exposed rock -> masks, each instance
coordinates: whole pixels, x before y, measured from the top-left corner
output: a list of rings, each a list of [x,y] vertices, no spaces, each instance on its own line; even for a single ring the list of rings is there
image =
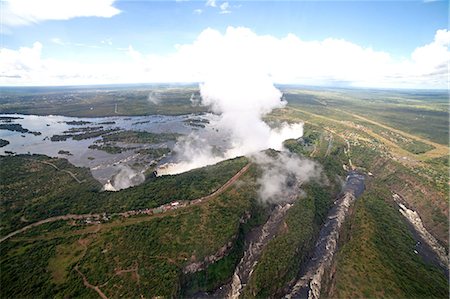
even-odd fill
[[[312,257],[301,274],[300,279],[296,282],[291,291],[285,298],[301,298],[316,299],[320,298],[320,293],[325,275],[331,273],[330,269],[332,265],[334,255],[337,250],[341,228],[348,214],[350,207],[357,197],[361,195],[364,189],[364,176],[352,171],[347,177],[346,183],[343,189],[342,195],[335,201],[334,206],[329,213],[327,219],[320,232],[319,239],[316,244],[314,252]]]

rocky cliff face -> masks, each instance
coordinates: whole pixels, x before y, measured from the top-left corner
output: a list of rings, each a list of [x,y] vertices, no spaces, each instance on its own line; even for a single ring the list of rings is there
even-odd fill
[[[238,298],[242,289],[248,281],[261,255],[263,250],[270,240],[274,238],[279,230],[280,227],[287,212],[292,205],[293,204],[285,203],[276,206],[266,223],[261,227],[255,230],[251,238],[247,240],[244,254],[234,272],[230,290],[228,294],[228,298]]]
[[[205,257],[203,261],[196,262],[189,264],[183,268],[183,273],[186,274],[193,273],[204,270],[211,264],[221,259],[228,254],[228,252],[232,249],[236,235],[233,239],[228,242],[218,250],[215,254]]]
[[[183,268],[183,274],[191,274],[200,271],[204,270],[210,265],[218,261],[224,257],[228,255],[228,254],[232,249],[236,241],[237,235],[235,235],[224,245],[217,250],[214,254],[207,256],[201,261],[194,262],[187,265]],[[240,224],[246,223],[251,216],[249,212],[245,212],[243,216],[239,220]]]
[[[351,206],[357,197],[361,195],[364,189],[364,176],[355,172],[350,172],[348,176],[341,195],[335,202],[333,207],[329,213],[326,221],[322,228],[312,257],[306,265],[305,269],[301,272],[300,277],[291,290],[284,298],[301,298],[316,299],[320,298],[320,294],[324,280],[329,280],[334,255],[337,251],[339,238],[343,224],[349,212]]]

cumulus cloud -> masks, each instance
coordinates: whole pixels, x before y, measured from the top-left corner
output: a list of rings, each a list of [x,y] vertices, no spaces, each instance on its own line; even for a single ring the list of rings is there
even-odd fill
[[[302,137],[303,133],[303,123],[290,124],[284,123],[275,128],[271,128],[267,123],[263,121],[263,117],[274,109],[284,107],[287,103],[282,100],[282,93],[274,86],[270,77],[261,69],[256,66],[261,62],[257,60],[249,60],[245,53],[233,53],[236,49],[229,49],[229,56],[217,57],[208,61],[209,65],[208,74],[200,86],[201,104],[208,107],[219,117],[211,122],[211,126],[219,131],[222,138],[227,141],[219,151],[214,152],[214,147],[210,144],[208,139],[201,139],[194,134],[178,141],[175,152],[181,162],[166,168],[163,172],[172,174],[215,163],[222,160],[254,153],[269,148],[280,150],[285,139]]]
[[[143,59],[143,55],[139,52],[134,49],[130,44],[126,51],[129,56],[130,57],[135,61],[139,61]]]
[[[216,0],[207,0],[205,4],[207,6],[214,7],[218,6],[216,4]]]
[[[224,33],[211,29],[204,29],[192,43],[178,45],[175,52],[167,55],[157,55],[141,53],[130,47],[128,51],[129,59],[126,63],[110,62],[89,64],[77,61],[42,59],[40,52],[46,49],[41,45],[38,50],[34,45],[30,48],[24,47],[17,50],[2,48],[0,55],[2,77],[0,84],[7,85],[20,85],[41,84],[48,85],[145,82],[202,82],[208,77],[213,66],[229,64],[234,61],[247,61],[246,66],[257,69],[259,73],[269,74],[273,82],[280,83],[293,83],[317,85],[333,85],[337,83],[351,86],[372,87],[447,88],[448,79],[449,47],[450,33],[447,29],[438,30],[430,43],[417,48],[407,57],[397,59],[386,52],[363,47],[345,40],[330,38],[319,41],[306,41],[292,34],[279,38],[268,35],[259,35],[247,28],[237,27],[229,27]],[[30,63],[30,56],[24,57],[27,62],[23,62],[20,53],[24,51],[35,52],[33,68],[23,69],[21,65]],[[5,56],[15,56],[16,64],[9,63]],[[17,75],[21,77],[10,78]]]
[[[405,76],[409,76],[412,80],[416,81],[422,79],[427,79],[436,82],[441,82],[448,78],[448,67],[450,60],[450,54],[449,50],[450,40],[450,31],[446,30],[438,30],[432,43],[425,45],[414,50],[411,56],[411,60],[404,63],[402,67],[405,72]]]
[[[39,42],[35,42],[31,48],[26,47],[22,47],[17,50],[4,49],[0,49],[0,77],[6,77],[17,78],[21,81],[29,81],[30,77],[34,77],[36,70],[43,69],[43,65],[41,59],[42,44]]]
[[[109,18],[120,13],[120,10],[113,6],[115,0],[38,0],[6,0],[2,2],[2,23],[6,26],[22,26],[49,20],[66,20],[78,17],[100,17]]]
[[[231,13],[231,11],[229,9],[230,6],[228,2],[224,2],[219,6],[220,10],[220,13],[223,14]]]
[[[90,64],[73,61],[64,61],[52,59],[42,59],[42,52],[43,46],[40,42],[36,42],[30,47],[22,47],[17,50],[12,50],[5,48],[0,49],[0,85],[61,85],[99,83],[117,83],[122,82],[123,75],[118,74],[120,70],[134,75],[131,80],[136,80],[146,75],[140,68],[138,64],[114,63],[102,63]],[[133,82],[128,80],[124,82]]]

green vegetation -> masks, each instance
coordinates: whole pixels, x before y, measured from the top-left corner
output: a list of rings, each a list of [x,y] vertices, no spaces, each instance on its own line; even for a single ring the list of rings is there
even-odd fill
[[[263,298],[274,297],[291,279],[295,278],[301,262],[306,260],[308,254],[314,245],[314,235],[317,231],[317,227],[313,225],[314,221],[314,199],[308,196],[307,198],[300,199],[288,212],[285,231],[270,242],[265,249],[243,293],[244,298],[251,298],[256,297]]]
[[[22,119],[24,118],[20,117],[16,117],[4,116],[0,116],[0,121],[5,122],[12,122],[13,120]]]
[[[0,148],[5,146],[9,144],[10,142],[6,140],[2,139],[0,139]]]
[[[448,202],[445,198],[448,193],[448,155],[426,160],[427,167],[417,163],[411,164],[408,159],[396,156],[397,160],[392,158],[393,153],[390,148],[361,128],[370,128],[386,138],[388,133],[400,138],[397,134],[365,122],[363,127],[354,126],[345,114],[331,109],[318,109],[311,114],[289,110],[276,112],[276,116],[291,120],[300,118],[309,121],[305,127],[305,136],[312,135],[307,131],[315,130],[317,124],[333,135],[333,147],[330,152],[338,159],[323,159],[326,150],[325,141],[327,134],[319,129],[311,140],[291,141],[286,142],[286,146],[292,151],[301,154],[314,156],[323,163],[329,163],[333,171],[328,173],[339,173],[340,163],[348,165],[347,158],[351,159],[356,167],[372,173],[375,183],[371,184],[362,202],[357,204],[357,220],[351,220],[355,225],[350,225],[348,233],[348,244],[344,244],[342,256],[337,265],[336,290],[323,296],[366,298],[382,297],[405,298],[442,297],[449,293],[445,277],[440,270],[424,263],[420,257],[414,253],[414,242],[401,214],[389,205],[393,193],[401,194],[404,199],[420,213],[422,219],[434,236],[438,238],[444,246],[448,248]],[[410,143],[420,148],[426,143]],[[358,124],[362,124],[361,120],[349,119]],[[374,226],[378,228],[374,237]],[[348,147],[341,137],[348,141]],[[422,151],[434,150],[429,147]],[[336,141],[342,145],[335,147]],[[420,150],[408,149],[412,152]],[[399,254],[397,261],[397,247]],[[348,151],[346,155],[344,149]]]
[[[176,133],[154,133],[143,131],[122,131],[111,134],[103,136],[103,142],[112,142],[135,143],[146,143],[151,144],[160,143],[173,140],[172,141],[176,140],[180,135]]]
[[[0,290],[1,298],[50,298],[55,296],[58,288],[54,282],[52,275],[48,268],[49,259],[55,255],[56,247],[62,242],[70,240],[48,240],[50,241],[28,242],[8,242],[2,245],[1,249],[0,268],[2,269],[0,278],[2,287]],[[78,285],[83,287],[82,282]],[[83,292],[83,288],[80,288]]]
[[[70,138],[74,140],[81,140],[95,138],[109,134],[115,132],[119,130],[118,128],[112,128],[114,129],[110,129],[102,130],[104,129],[94,130],[88,130],[90,129],[85,130],[81,129],[83,133],[78,134],[70,133],[65,134],[61,135],[55,135],[51,136],[50,140],[55,142],[60,141],[64,141]],[[79,131],[80,129],[76,129],[74,130]]]
[[[232,240],[236,240],[241,229],[240,219],[251,210],[252,203],[256,196],[251,171],[240,179],[241,183],[233,185],[230,189],[216,198],[197,206],[192,206],[158,217],[138,217],[121,219],[100,225],[98,230],[76,226],[62,222],[54,223],[52,228],[36,228],[24,237],[9,240],[2,244],[1,266],[3,271],[0,277],[2,287],[0,291],[1,297],[95,297],[94,291],[83,286],[82,278],[77,269],[84,275],[90,284],[97,286],[109,297],[139,297],[152,298],[156,296],[177,297],[180,293],[181,284],[187,280],[182,277],[182,269],[191,263],[204,260],[206,256],[214,254],[225,244]],[[224,268],[229,270],[233,267],[225,266],[215,271],[219,277]],[[44,240],[35,241],[36,237]],[[228,256],[237,254],[231,252]]]
[[[392,194],[397,193],[419,213],[426,227],[448,250],[448,98],[441,92],[382,91],[327,89],[287,89],[284,94],[289,103],[288,108],[277,110],[266,118],[271,121],[305,122],[303,137],[298,140],[287,140],[284,145],[293,153],[313,159],[323,165],[322,181],[302,185],[305,194],[290,208],[276,236],[267,244],[243,292],[243,297],[281,297],[285,287],[296,278],[301,265],[309,258],[322,224],[346,174],[343,166],[360,169],[370,174],[366,192],[356,203],[346,223],[336,261],[334,282],[321,294],[326,297],[350,298],[447,298],[449,291],[448,282],[441,270],[427,264],[414,252],[415,242],[405,221],[392,202]],[[267,220],[269,207],[258,204],[256,179],[260,170],[253,164],[244,175],[221,195],[194,205],[157,214],[112,218],[89,226],[82,220],[59,221],[40,225],[1,243],[0,270],[0,298],[91,298],[99,295],[83,284],[83,278],[110,298],[189,297],[200,291],[212,291],[228,282],[243,253],[245,238],[252,228],[262,224]],[[214,192],[249,162],[246,158],[238,158],[178,175],[149,178],[141,185],[116,192],[100,192],[101,185],[93,179],[88,169],[74,167],[65,160],[36,155],[0,156],[0,220],[2,236],[36,221],[57,215],[92,213],[110,213],[155,207],[177,200],[181,202],[196,199]],[[148,102],[148,94],[156,88],[128,88],[85,90],[50,89],[26,90],[19,94],[0,95],[0,111],[40,114],[59,114],[75,116],[88,116],[162,114],[184,114],[204,111],[206,107],[193,107],[189,99],[195,88],[175,88],[157,87],[159,104]],[[178,134],[104,130],[100,127],[76,127],[53,139],[58,140],[103,137],[90,148],[116,153],[126,149],[117,144],[153,144],[176,140]],[[169,153],[169,148],[134,148],[135,152],[157,159]],[[198,271],[186,274],[184,270],[194,263],[202,263]],[[207,121],[188,119],[187,124],[202,127]],[[205,258],[219,254],[217,261],[211,262]],[[90,122],[75,122],[69,125],[85,125]],[[5,122],[14,120],[6,118],[0,119]],[[61,149],[60,154],[69,154]]]
[[[100,150],[104,151],[110,154],[118,154],[123,152],[124,151],[136,149],[132,147],[128,148],[129,147],[121,147],[110,144],[93,144],[88,147],[89,149]]]
[[[58,154],[63,155],[71,156],[72,154],[71,155],[70,151],[60,150],[59,149]]]
[[[85,133],[87,132],[96,131],[103,129],[103,126],[89,126],[87,127],[77,127],[71,128],[66,131],[62,132],[65,134]],[[78,121],[80,122],[74,121],[71,123],[75,122],[76,123],[86,123],[83,121]]]
[[[221,162],[215,165],[193,170],[179,175],[170,175],[159,177],[149,180],[143,184],[117,192],[106,192],[104,196],[107,200],[102,203],[102,210],[108,211],[112,210],[116,211],[140,208],[149,208],[158,206],[162,204],[178,200],[192,200],[210,194],[216,190],[247,164],[248,160],[245,158],[238,158]]]
[[[184,121],[187,124],[193,127],[196,127],[205,128],[206,124],[209,124],[209,120],[205,119],[188,119]]]
[[[425,153],[431,150],[435,149],[435,147],[429,144],[422,142],[418,140],[412,139],[400,134],[383,128],[374,124],[368,122],[362,121],[357,120],[356,123],[364,126],[365,127],[369,128],[374,132],[387,139],[392,142],[393,142],[401,148],[406,150],[414,154],[420,154]]]
[[[352,165],[366,172],[371,172],[376,177],[380,177],[382,181],[390,191],[401,194],[408,204],[416,208],[426,226],[432,230],[433,235],[439,239],[444,246],[448,248],[448,216],[448,201],[446,200],[449,190],[448,159],[448,147],[439,144],[433,143],[436,148],[419,155],[410,153],[403,149],[399,145],[376,133],[371,128],[374,124],[367,119],[362,119],[341,110],[337,104],[344,100],[331,95],[331,104],[323,105],[316,102],[314,110],[312,103],[314,96],[304,94],[298,101],[292,99],[292,108],[278,110],[269,115],[269,119],[287,120],[291,122],[302,120],[306,122],[305,129],[306,135],[308,126],[319,128],[323,132],[315,142],[320,142],[318,146],[313,142],[314,147],[303,153],[320,158],[327,147],[321,139],[331,139],[326,135],[332,136],[333,143],[338,142],[347,145],[340,148],[336,146],[335,150],[341,151],[339,161],[350,167],[350,162],[347,157],[352,161]],[[393,135],[398,134],[412,140],[420,141],[430,145],[430,141],[411,137],[408,133],[403,133],[395,129],[390,129],[382,124],[376,124],[377,128],[386,132],[391,131]],[[437,109],[446,108],[438,103],[430,102],[429,104]],[[338,174],[339,163],[335,163],[335,170]],[[321,163],[330,163],[324,158]],[[439,160],[443,163],[435,163]],[[370,124],[365,126],[361,123]],[[347,151],[346,155],[343,151]]]
[[[445,194],[448,194],[448,176],[443,173],[438,177],[431,168],[420,170],[418,168],[410,169],[400,163],[384,157],[380,157],[380,154],[375,151],[363,146],[353,147],[351,156],[355,164],[363,167],[374,174],[377,181],[393,193],[399,193],[410,205],[415,207],[419,212],[424,222],[429,224],[433,234],[441,243],[444,247],[448,248],[448,225],[449,221],[448,216],[448,203]],[[420,174],[422,173],[428,173],[434,176],[426,176]],[[440,159],[431,161],[443,161],[442,157]],[[441,167],[442,172],[446,167]]]
[[[192,296],[197,292],[201,291],[212,292],[218,288],[230,282],[236,267],[242,257],[244,246],[244,239],[251,229],[259,225],[263,225],[267,219],[269,211],[267,206],[263,206],[257,200],[251,200],[251,207],[249,213],[251,218],[240,224],[238,235],[230,252],[220,260],[210,265],[204,270],[190,274],[184,275],[181,292],[183,296]],[[248,171],[251,172],[256,168],[252,168]],[[248,174],[254,178],[255,174]]]
[[[301,264],[307,260],[313,248],[321,226],[325,220],[329,208],[340,189],[340,184],[336,177],[343,174],[342,164],[346,157],[342,149],[346,145],[340,140],[336,140],[332,143],[324,137],[325,133],[316,127],[308,125],[305,129],[304,137],[300,140],[287,140],[284,145],[292,152],[301,155],[311,154],[317,148],[315,155],[315,160],[322,162],[324,175],[327,177],[328,185],[324,186],[316,182],[305,184],[301,187],[306,193],[306,198],[299,198],[288,212],[279,234],[269,242],[257,264],[243,294],[244,298],[251,298],[256,297],[260,298],[277,297],[281,296],[283,288],[292,280],[296,278]]]
[[[140,149],[134,152],[144,155],[146,155],[152,158],[153,159],[158,159],[170,153],[171,151],[170,149],[166,147],[161,147],[163,148],[150,148]]]
[[[148,85],[144,86],[88,87],[67,87],[15,88],[13,92],[3,91],[0,95],[0,113],[16,113],[42,115],[60,115],[78,117],[89,117],[147,115],[161,114],[166,115],[179,115],[193,113],[205,112],[207,108],[199,105],[193,106],[190,100],[191,95],[199,90],[194,86],[179,87],[159,85]],[[151,92],[157,94],[158,104],[149,101],[148,97]]]
[[[20,155],[16,156],[0,156],[1,197],[1,235],[5,235],[10,232],[31,223],[48,217],[73,213],[81,214],[85,213],[106,212],[110,213],[143,208],[152,208],[176,200],[190,200],[210,194],[221,186],[242,168],[248,161],[244,158],[239,158],[222,162],[218,164],[184,173],[180,175],[158,177],[147,181],[143,184],[117,192],[100,192],[101,185],[93,179],[88,169],[75,167],[63,159],[52,159],[44,156],[34,155]],[[82,183],[80,184],[67,173],[61,170],[71,171]],[[61,169],[57,171],[50,163]]]
[[[94,195],[101,189],[100,184],[92,178],[88,168],[76,168],[64,159],[51,159],[45,156],[33,155],[20,155],[16,156],[0,156],[0,174],[1,180],[0,187],[2,191],[0,195],[1,201],[1,236],[13,230],[26,225],[37,220],[56,215],[62,215],[72,210],[79,205],[86,205],[94,199]],[[80,180],[84,181],[81,185],[67,173],[55,169],[51,164],[58,168],[70,171]]]
[[[22,125],[20,124],[14,124],[6,123],[8,124],[2,123],[0,125],[0,130],[4,130],[15,131],[22,133],[28,133],[37,136],[43,134],[40,132],[34,132],[22,127]]]
[[[414,253],[415,242],[405,222],[396,209],[385,201],[391,196],[383,187],[373,187],[356,203],[354,215],[348,222],[347,227],[348,240],[343,246],[338,256],[336,268],[334,297],[345,298],[447,298],[449,291],[448,282],[441,270],[432,266],[424,264],[420,256]]]
[[[349,120],[349,115],[341,113],[343,111],[358,114],[412,134],[417,134],[423,137],[444,145],[448,145],[449,127],[448,94],[444,91],[410,91],[347,89],[328,88],[316,89],[291,89],[283,90],[290,107],[298,107],[307,111],[345,120]]]
[[[85,121],[67,121],[66,124],[69,125],[84,125],[92,123],[93,122]]]
[[[122,131],[109,134],[102,134],[102,139],[95,142],[95,144],[89,146],[90,149],[101,150],[111,154],[117,154],[123,152],[123,151],[134,150],[138,153],[149,156],[155,159],[160,158],[171,151],[167,148],[148,148],[136,150],[138,148],[134,147],[126,147],[117,145],[117,143],[130,144],[136,143],[141,144],[156,144],[168,141],[175,141],[181,134],[173,133],[154,133],[143,131]]]
[[[257,264],[251,277],[244,291],[244,298],[251,298],[256,297],[260,298],[277,297],[281,296],[281,291],[291,280],[295,278],[300,268],[300,264],[306,261],[314,246],[321,225],[325,219],[328,209],[335,195],[331,193],[318,184],[314,183],[304,187],[307,195],[306,198],[300,198],[288,212],[285,221],[285,225],[281,230],[278,236],[269,242]]]

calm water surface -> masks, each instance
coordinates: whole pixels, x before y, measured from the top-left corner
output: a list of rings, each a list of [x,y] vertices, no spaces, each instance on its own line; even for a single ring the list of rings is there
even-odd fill
[[[13,114],[0,114],[0,117],[19,117],[10,122],[0,119],[0,123],[8,124],[19,124],[30,131],[43,133],[41,135],[37,135],[6,130],[0,130],[0,138],[11,142],[6,146],[0,148],[0,155],[5,155],[7,151],[19,154],[43,154],[48,156],[66,158],[73,164],[80,167],[89,167],[95,178],[104,184],[125,165],[140,168],[141,172],[153,162],[151,158],[145,155],[135,153],[135,150],[124,151],[119,154],[110,154],[103,151],[87,148],[102,137],[79,140],[68,139],[64,141],[51,141],[50,138],[54,135],[63,135],[65,131],[75,128],[81,128],[102,126],[104,130],[118,128],[122,130],[144,131],[156,133],[175,133],[187,135],[193,132],[205,138],[210,138],[216,132],[212,126],[207,124],[206,128],[194,127],[184,121],[191,119],[207,119],[214,118],[212,114],[195,115],[167,116],[159,115],[126,117],[126,116],[91,118],[80,118],[50,115],[44,116]],[[122,147],[136,147],[140,148],[159,147],[174,147],[175,141],[156,144],[116,144]],[[79,125],[71,125],[66,122],[83,121],[90,123]],[[168,156],[158,163],[172,162],[173,156]],[[61,150],[69,152],[73,155],[58,154]],[[114,122],[114,124],[103,124],[106,122]]]

